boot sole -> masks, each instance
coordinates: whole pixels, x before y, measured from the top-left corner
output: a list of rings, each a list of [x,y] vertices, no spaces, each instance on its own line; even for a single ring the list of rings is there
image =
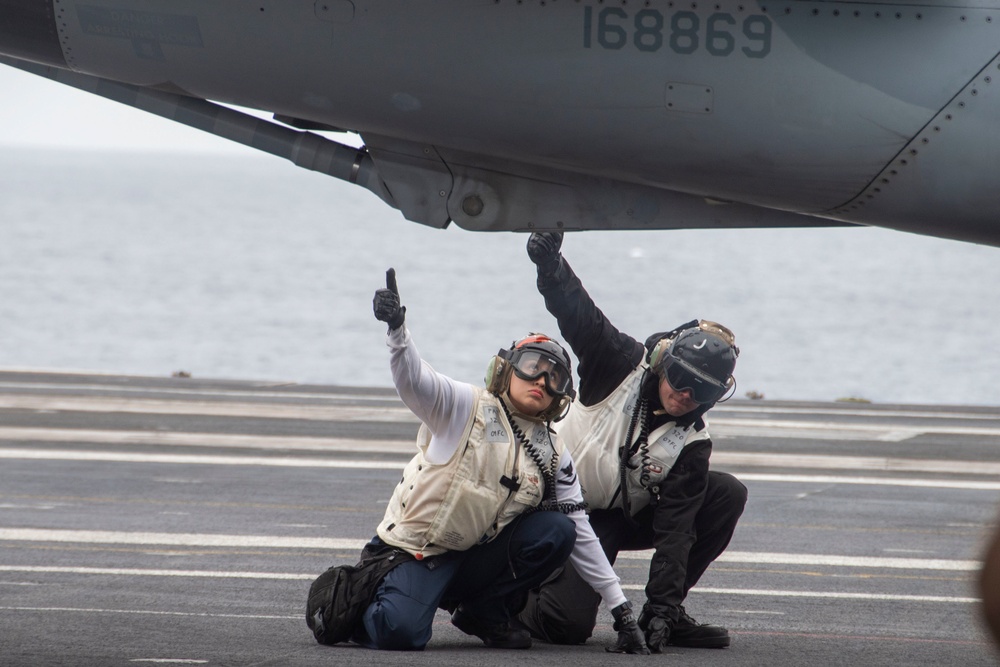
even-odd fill
[[[675,641],[668,641],[668,645],[677,647],[696,648],[725,648],[730,646],[730,637],[716,638],[695,639]]]

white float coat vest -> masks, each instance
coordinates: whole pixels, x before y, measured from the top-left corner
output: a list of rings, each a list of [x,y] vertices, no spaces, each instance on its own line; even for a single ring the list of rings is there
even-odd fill
[[[420,427],[417,438],[418,452],[405,468],[376,532],[383,541],[420,557],[435,555],[451,550],[460,551],[491,540],[518,515],[540,503],[544,498],[545,480],[538,466],[524,450],[513,432],[498,398],[479,387],[468,423],[456,451],[446,463],[432,465],[424,457],[432,435],[424,424]],[[515,418],[514,419],[546,463],[561,456],[562,448],[556,436],[548,437],[546,424]],[[520,487],[514,492],[500,480],[516,480]]]
[[[560,439],[570,451],[575,462],[584,498],[591,509],[622,508],[620,488],[620,449],[624,444],[635,405],[640,396],[643,376],[648,366],[643,362],[605,399],[589,407],[575,402],[564,420],[557,425]],[[627,483],[631,512],[633,516],[650,503],[651,495],[656,493],[658,485],[664,480],[685,446],[710,437],[706,428],[698,431],[693,424],[682,428],[673,420],[648,433],[647,459],[644,463],[642,448],[631,457]],[[636,425],[631,445],[638,439],[641,425]]]

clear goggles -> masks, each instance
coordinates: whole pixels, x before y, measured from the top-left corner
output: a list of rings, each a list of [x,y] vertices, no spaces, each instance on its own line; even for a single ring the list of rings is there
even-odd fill
[[[692,399],[699,404],[709,404],[717,402],[724,397],[733,385],[733,379],[731,375],[724,383],[695,367],[683,360],[673,356],[668,353],[665,357],[660,367],[660,376],[665,378],[672,388],[677,391],[690,390]]]
[[[556,359],[540,351],[539,350],[515,350],[510,353],[509,361],[515,374],[523,380],[533,381],[544,375],[546,389],[549,394],[555,396],[563,396],[572,391],[572,379],[570,374],[563,364]]]

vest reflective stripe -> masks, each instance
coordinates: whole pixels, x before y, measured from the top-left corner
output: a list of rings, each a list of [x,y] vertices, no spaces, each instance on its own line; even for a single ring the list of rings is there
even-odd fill
[[[566,418],[556,426],[561,440],[570,451],[574,459],[585,499],[591,508],[622,508],[620,493],[619,450],[624,443],[634,408],[640,394],[643,375],[647,365],[641,364],[604,400],[592,406],[584,406],[575,402]],[[636,467],[628,472],[628,491],[633,515],[650,503],[651,489],[664,480],[685,446],[709,438],[707,427],[700,431],[693,426],[682,428],[672,421],[657,428],[648,435],[648,459],[643,466],[641,450],[632,456],[630,463]],[[644,471],[649,475],[644,487],[640,478]],[[633,445],[641,430],[637,426],[633,435]]]
[[[395,489],[377,533],[386,543],[426,557],[450,550],[463,550],[492,539],[519,514],[540,503],[544,496],[544,478],[540,470],[517,442],[497,397],[479,388],[463,440],[450,460],[442,464],[430,464],[424,457],[431,435],[423,424],[417,435],[418,452],[404,469],[402,479]],[[514,418],[531,442],[548,444],[544,424]],[[500,481],[505,478],[518,481],[520,486],[514,493]],[[558,455],[562,451],[557,437],[552,437]]]

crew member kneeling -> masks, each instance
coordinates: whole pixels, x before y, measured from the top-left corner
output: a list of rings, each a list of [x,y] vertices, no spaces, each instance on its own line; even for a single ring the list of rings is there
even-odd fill
[[[628,602],[588,520],[572,458],[549,427],[564,415],[574,397],[569,356],[559,344],[544,335],[531,335],[498,352],[488,367],[485,390],[439,374],[421,359],[404,324],[405,308],[400,306],[394,270],[387,271],[387,288],[376,291],[373,304],[376,318],[387,323],[393,380],[401,399],[422,422],[417,439],[418,453],[407,465],[369,548],[395,547],[415,556],[391,570],[380,584],[355,633],[355,641],[373,649],[422,650],[429,641],[436,609],[449,609],[453,626],[495,648],[529,648],[530,634],[510,622],[525,603],[528,590],[538,585],[568,558],[585,581],[598,593],[614,616],[619,641],[609,652],[649,653]]]

